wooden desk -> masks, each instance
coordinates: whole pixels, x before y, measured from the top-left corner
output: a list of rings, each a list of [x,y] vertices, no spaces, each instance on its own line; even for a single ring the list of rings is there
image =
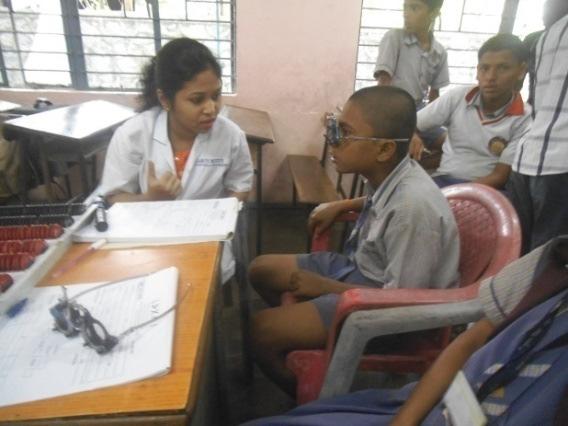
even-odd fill
[[[39,148],[41,168],[49,199],[53,200],[52,178],[48,163],[49,159],[68,161],[75,161],[79,162],[84,195],[88,194],[91,190],[86,171],[86,160],[107,146],[110,138],[109,133],[122,122],[135,114],[131,108],[101,100],[96,100],[60,108],[53,109],[9,120],[4,123],[6,130],[23,134],[36,143]],[[93,170],[93,187],[95,178]]]
[[[239,125],[246,135],[249,144],[255,147],[251,149],[255,166],[256,184],[256,198],[255,202],[257,211],[257,234],[256,249],[257,255],[261,253],[262,249],[262,156],[262,149],[265,144],[275,142],[274,134],[270,117],[267,112],[238,106],[225,105],[225,113],[227,117]]]
[[[199,422],[198,404],[215,392],[200,390],[208,378],[206,363],[213,361],[207,353],[207,348],[212,339],[212,324],[220,249],[220,243],[193,244],[117,250],[101,250],[87,258],[79,265],[52,282],[56,284],[87,282],[95,280],[112,280],[152,271],[173,265],[178,267],[180,277],[178,299],[186,283],[192,283],[190,292],[177,309],[176,313],[172,368],[170,374],[133,383],[34,402],[0,408],[0,422],[13,422],[19,420],[36,420],[43,425],[58,425],[68,421],[76,425],[87,425],[104,423],[144,425],[148,424],[185,425],[188,420]],[[74,245],[58,264],[75,257],[86,245]]]

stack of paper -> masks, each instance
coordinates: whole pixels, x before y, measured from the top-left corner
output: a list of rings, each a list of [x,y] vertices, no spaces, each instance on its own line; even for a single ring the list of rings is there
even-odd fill
[[[237,198],[225,198],[221,199],[160,201],[148,202],[116,203],[107,212],[108,231],[100,232],[96,230],[94,224],[89,225],[74,234],[73,240],[83,242],[91,242],[104,238],[110,243],[161,243],[208,241],[218,241],[232,238],[235,230],[240,204]]]

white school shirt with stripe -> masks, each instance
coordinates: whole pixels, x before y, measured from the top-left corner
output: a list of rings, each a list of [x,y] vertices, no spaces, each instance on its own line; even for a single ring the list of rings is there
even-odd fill
[[[177,199],[206,199],[227,197],[229,191],[240,192],[248,192],[252,189],[253,169],[250,154],[244,132],[234,123],[225,117],[218,116],[209,132],[197,135],[181,179],[182,191]],[[122,124],[115,132],[107,150],[100,191],[103,196],[119,192],[134,193],[147,192],[147,161],[152,160],[158,177],[168,171],[175,174],[174,156],[167,132],[167,112],[158,106],[141,113]],[[235,266],[230,243],[226,242],[224,246],[221,264],[222,282],[227,281],[234,273]]]
[[[416,104],[421,104],[427,97],[429,88],[439,89],[449,84],[449,75],[447,59],[447,53],[444,47],[431,34],[431,47],[429,51],[425,51],[421,48],[415,35],[407,32],[402,29],[392,29],[385,34],[380,43],[374,74],[380,71],[386,71],[392,78],[392,85],[406,90],[415,100]]]
[[[536,74],[533,121],[531,130],[521,142],[513,166],[513,170],[524,175],[535,176],[568,173],[568,14],[551,26],[549,30],[543,33],[536,46]]]
[[[447,138],[443,148],[443,153],[440,166],[434,175],[450,175],[454,177],[470,181],[489,175],[498,163],[512,165],[518,143],[523,136],[528,132],[530,125],[530,107],[524,104],[520,95],[516,94],[504,111],[495,117],[483,117],[480,111],[481,107],[480,100],[481,95],[478,87],[458,87],[451,90],[428,105],[417,113],[417,128],[422,132],[434,127],[447,126]],[[500,155],[493,153],[489,146],[497,140],[503,141],[507,145]]]

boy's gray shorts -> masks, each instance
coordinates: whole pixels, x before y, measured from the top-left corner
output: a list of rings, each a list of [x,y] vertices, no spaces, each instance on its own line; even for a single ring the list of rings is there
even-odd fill
[[[361,273],[354,262],[348,257],[342,254],[331,252],[313,252],[315,253],[301,254],[297,255],[297,264],[300,269],[304,269],[335,280],[351,284],[356,284],[361,286],[378,288],[383,286],[372,281]],[[339,294],[326,294],[310,300],[316,307],[324,325],[326,330],[330,328],[334,315],[337,302],[339,298]]]

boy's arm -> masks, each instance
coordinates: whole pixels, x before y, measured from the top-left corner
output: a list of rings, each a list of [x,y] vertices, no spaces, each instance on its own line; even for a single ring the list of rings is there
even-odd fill
[[[447,59],[447,51],[444,49],[441,60],[437,68],[437,72],[434,77],[434,79],[430,82],[429,103],[439,97],[439,92],[442,87],[446,87],[450,84],[450,80],[448,64]]]
[[[336,217],[341,214],[346,212],[353,211],[357,212],[361,211],[365,202],[365,197],[361,197],[359,198],[342,200],[318,205],[311,213],[308,220],[308,227],[310,234],[314,234],[318,235],[330,227],[333,223]]]
[[[425,374],[414,389],[411,395],[399,411],[393,420],[390,426],[408,426],[419,425],[432,409],[441,399],[457,373],[473,353],[485,344],[495,327],[488,319],[484,318],[456,338],[440,355],[429,370]]]
[[[432,128],[443,126],[448,126],[452,124],[452,114],[461,100],[460,99],[462,92],[458,90],[451,90],[442,95],[434,102],[428,104],[417,112],[417,131],[426,131]]]
[[[509,176],[511,170],[511,166],[507,164],[503,163],[498,163],[490,174],[479,178],[474,180],[473,182],[487,185],[500,190],[504,188]]]
[[[429,92],[428,99],[429,102],[433,102],[435,100],[439,97],[439,89],[430,88]]]
[[[379,85],[390,85],[395,74],[397,65],[400,47],[400,35],[398,30],[394,29],[388,31],[383,37],[379,45],[379,53],[377,57],[376,64],[373,76],[377,81]]]

